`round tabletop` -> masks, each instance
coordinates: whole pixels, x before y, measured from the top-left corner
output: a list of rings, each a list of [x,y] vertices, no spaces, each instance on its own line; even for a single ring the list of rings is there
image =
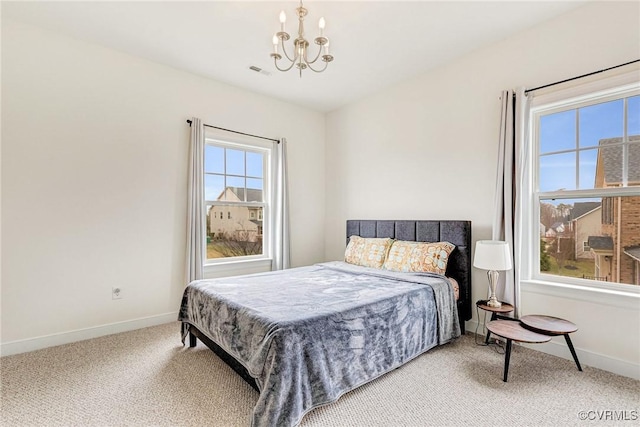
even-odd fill
[[[502,302],[500,307],[495,307],[487,305],[487,300],[478,300],[476,303],[477,307],[478,307],[483,310],[498,313],[508,313],[514,310],[513,306],[507,303]]]
[[[487,323],[487,329],[492,333],[501,337],[515,341],[530,343],[541,343],[550,341],[551,337],[547,335],[543,335],[529,330],[522,327],[518,321],[506,320],[495,320]]]
[[[527,327],[535,329],[543,332],[561,335],[577,331],[577,326],[573,323],[567,320],[551,316],[541,315],[527,315],[520,318],[520,321]]]

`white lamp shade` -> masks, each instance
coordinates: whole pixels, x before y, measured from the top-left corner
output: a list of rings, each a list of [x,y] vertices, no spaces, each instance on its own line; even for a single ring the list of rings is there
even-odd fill
[[[476,242],[474,260],[474,267],[486,270],[503,271],[512,269],[512,261],[509,246],[506,242],[502,241],[486,240],[481,240]]]

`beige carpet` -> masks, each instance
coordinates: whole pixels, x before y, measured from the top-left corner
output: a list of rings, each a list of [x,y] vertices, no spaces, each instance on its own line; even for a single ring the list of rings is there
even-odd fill
[[[1,377],[1,426],[248,426],[252,409],[257,399],[257,393],[201,343],[194,349],[182,348],[179,338],[178,322],[0,359]],[[579,373],[573,362],[520,347],[514,347],[508,384],[502,381],[504,355],[496,352],[494,348],[475,345],[471,334],[449,345],[429,351],[408,364],[342,397],[338,402],[317,409],[306,415],[300,426],[428,426],[451,425],[467,426],[490,425],[638,425],[631,421],[580,421],[579,411],[615,411],[630,418],[640,410],[640,382],[588,367]],[[590,413],[592,419],[599,413]]]

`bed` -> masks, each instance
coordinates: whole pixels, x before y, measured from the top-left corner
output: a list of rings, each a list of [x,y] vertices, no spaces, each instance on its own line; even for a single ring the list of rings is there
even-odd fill
[[[184,344],[187,335],[192,348],[199,338],[261,394],[250,421],[253,427],[297,425],[305,414],[316,407],[336,401],[342,395],[402,365],[435,346],[445,344],[459,336],[471,314],[471,283],[470,264],[471,226],[470,221],[430,221],[348,220],[346,237],[357,236],[369,239],[391,239],[416,242],[449,242],[456,246],[449,255],[445,276],[429,273],[405,273],[340,262],[332,262],[268,273],[192,282],[185,290],[179,316]],[[455,279],[460,290],[456,301],[451,282],[447,277]]]

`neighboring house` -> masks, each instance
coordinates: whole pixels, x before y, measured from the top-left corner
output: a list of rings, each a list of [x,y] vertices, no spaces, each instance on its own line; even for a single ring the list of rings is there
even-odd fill
[[[601,202],[576,202],[573,207],[570,214],[570,228],[574,238],[575,250],[575,259],[594,259],[595,255],[591,250],[588,241],[589,236],[597,236],[601,234]]]
[[[565,225],[561,222],[556,222],[553,224],[546,230],[545,235],[547,237],[554,237],[565,232]]]
[[[632,259],[634,284],[640,284],[640,245],[636,246],[630,246],[624,248],[624,253]]]
[[[546,228],[544,224],[540,223],[539,230],[540,228],[540,237],[543,238],[546,236]]]
[[[602,199],[601,220],[601,231],[599,235],[590,236],[588,240],[595,257],[595,275],[600,276],[609,268],[609,277],[611,281],[639,285],[638,263],[636,247],[640,245],[640,196],[632,197],[606,197]],[[610,145],[622,142],[622,138],[600,139],[596,167],[595,188],[619,187],[623,185],[620,166],[623,156],[623,147]],[[627,186],[635,186],[640,185],[640,143],[629,145]],[[629,141],[640,141],[640,135],[631,135]],[[591,247],[592,242],[597,244],[597,248]]]
[[[213,239],[218,239],[222,238],[227,239],[249,241],[254,242],[262,238],[263,228],[263,214],[262,207],[235,206],[233,205],[217,205],[211,207],[208,214],[208,228],[210,235]],[[245,201],[245,189],[236,187],[227,187],[217,198],[218,201],[236,202],[253,201],[262,201],[262,190],[254,189],[247,189]]]
[[[594,254],[594,279],[598,280],[613,281],[612,270],[612,258],[614,246],[613,239],[609,236],[588,236],[588,244],[591,250]]]

